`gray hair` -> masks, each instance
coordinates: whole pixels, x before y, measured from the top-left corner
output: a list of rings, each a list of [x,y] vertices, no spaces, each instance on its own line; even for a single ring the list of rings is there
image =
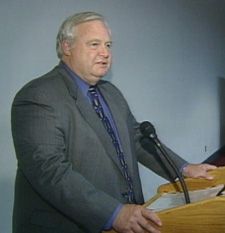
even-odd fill
[[[67,41],[71,46],[74,43],[76,35],[75,34],[75,27],[80,24],[86,22],[95,20],[99,20],[104,22],[107,26],[107,24],[103,16],[100,14],[93,12],[81,12],[68,17],[62,24],[59,29],[56,40],[56,50],[58,58],[61,59],[63,55],[62,44],[63,41]]]

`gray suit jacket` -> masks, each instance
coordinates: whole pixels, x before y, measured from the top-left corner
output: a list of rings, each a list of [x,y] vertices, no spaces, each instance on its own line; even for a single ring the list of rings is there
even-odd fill
[[[62,67],[58,66],[47,74],[28,83],[17,93],[12,106],[12,131],[18,163],[18,167],[15,188],[15,195],[13,219],[13,233],[69,233],[100,232],[103,226],[109,218],[119,203],[127,203],[121,194],[127,190],[127,183],[123,177],[116,153],[110,138],[92,107]],[[140,137],[139,125],[135,120],[124,98],[115,86],[105,81],[100,81],[98,86],[107,102],[115,120],[121,139],[124,152],[134,186],[136,200],[138,204],[143,204],[143,198],[137,160],[161,176],[168,177],[154,155],[149,154],[141,148],[139,141]],[[170,153],[179,167],[186,162],[170,151]]]

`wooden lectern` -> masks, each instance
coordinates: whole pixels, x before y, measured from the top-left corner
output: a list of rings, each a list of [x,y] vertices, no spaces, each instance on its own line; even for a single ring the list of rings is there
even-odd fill
[[[189,204],[185,204],[178,207],[167,209],[157,212],[158,215],[162,221],[163,226],[158,229],[163,233],[220,233],[225,232],[225,196],[221,195],[222,196],[218,196],[194,203]],[[221,184],[225,184],[225,167],[220,167],[210,172],[214,176],[214,180],[197,179],[193,179],[189,178],[185,179],[189,191],[209,188],[217,186]],[[155,196],[145,203],[145,207],[150,206],[156,200],[164,193],[175,192],[182,192],[181,186],[177,183],[170,183],[162,185],[158,188],[157,193]],[[115,231],[106,231],[109,233],[115,233]]]

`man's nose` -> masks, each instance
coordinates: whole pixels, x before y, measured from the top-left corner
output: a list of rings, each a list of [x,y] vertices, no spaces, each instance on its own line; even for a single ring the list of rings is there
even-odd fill
[[[109,57],[111,53],[110,47],[109,49],[108,47],[104,45],[102,46],[101,47],[99,52],[100,54],[101,55],[105,57]]]

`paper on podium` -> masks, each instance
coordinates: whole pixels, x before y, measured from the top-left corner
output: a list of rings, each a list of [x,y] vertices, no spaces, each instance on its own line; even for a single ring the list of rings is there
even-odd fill
[[[149,205],[149,206],[146,207],[154,211],[159,211],[184,205],[185,205],[185,201],[184,194],[179,192],[174,192],[176,193],[162,193],[162,195]],[[222,185],[217,185],[217,186],[199,190],[189,191],[190,201],[192,203],[215,197],[224,188],[224,184],[220,184]]]

